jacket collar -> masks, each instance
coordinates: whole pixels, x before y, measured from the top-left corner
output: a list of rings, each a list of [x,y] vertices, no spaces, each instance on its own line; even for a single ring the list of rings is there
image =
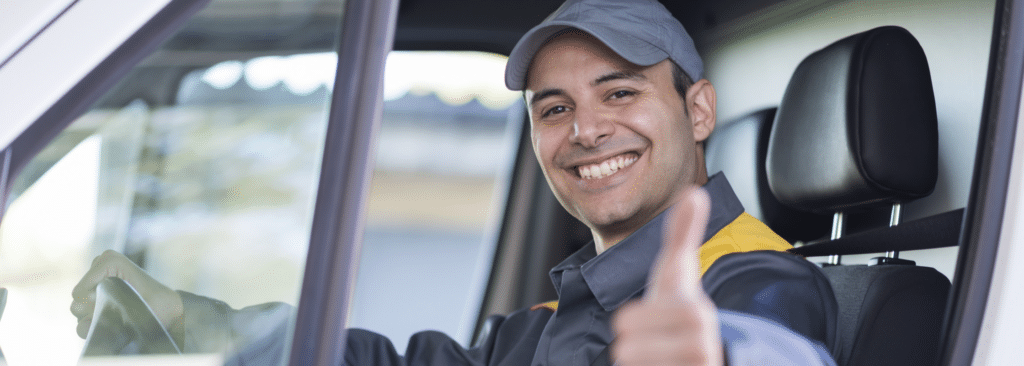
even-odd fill
[[[614,245],[597,256],[593,241],[550,270],[550,275],[557,291],[561,294],[561,279],[563,271],[580,269],[585,282],[605,311],[612,311],[641,293],[647,282],[647,276],[661,246],[665,220],[668,209],[657,216],[621,242]],[[738,217],[745,211],[724,175],[720,172],[710,177],[708,182],[702,187],[709,195],[711,202],[711,210],[704,237],[705,242]]]

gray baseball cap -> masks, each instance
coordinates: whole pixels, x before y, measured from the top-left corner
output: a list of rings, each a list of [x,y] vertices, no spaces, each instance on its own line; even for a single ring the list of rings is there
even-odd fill
[[[511,53],[506,66],[505,77],[506,86],[512,90],[524,90],[527,71],[536,52],[552,38],[567,29],[574,28],[591,34],[626,60],[641,66],[650,66],[668,58],[674,62],[693,80],[701,80],[703,70],[703,63],[694,46],[693,41],[681,24],[663,5],[654,0],[568,0],[546,19],[526,33],[519,41]]]

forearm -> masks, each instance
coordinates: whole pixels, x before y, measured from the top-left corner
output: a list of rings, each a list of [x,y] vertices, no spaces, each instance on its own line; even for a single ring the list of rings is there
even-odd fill
[[[829,352],[820,343],[812,341],[800,334],[772,321],[752,315],[729,311],[720,310],[718,314],[721,327],[726,363],[730,366],[759,365],[796,365],[805,366],[820,365],[836,365]]]
[[[178,334],[174,335],[184,353],[198,353],[221,352],[229,354],[259,353],[267,349],[280,349],[285,339],[290,317],[293,309],[290,305],[278,302],[261,304],[239,309],[234,309],[224,302],[178,290],[181,296],[184,308],[179,327],[173,327]]]
[[[719,309],[754,315],[777,323],[833,350],[836,345],[836,327],[838,308],[828,280],[814,265],[801,258],[782,252],[753,252],[735,254],[723,257],[710,268],[703,278],[705,290]]]

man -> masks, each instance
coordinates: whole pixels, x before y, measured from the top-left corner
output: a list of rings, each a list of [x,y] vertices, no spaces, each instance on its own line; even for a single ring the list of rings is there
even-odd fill
[[[715,127],[715,90],[702,76],[702,64],[685,29],[655,0],[570,0],[543,23],[527,33],[512,52],[505,74],[508,88],[523,91],[528,104],[533,148],[548,182],[564,208],[590,228],[595,241],[552,269],[551,278],[559,293],[559,302],[513,312],[477,348],[465,349],[444,335],[430,331],[413,335],[403,358],[383,336],[360,330],[350,330],[345,362],[352,365],[520,365],[669,364],[710,365],[735,364],[828,364],[832,362],[822,345],[834,345],[835,302],[827,282],[812,264],[782,252],[790,245],[745,213],[722,174],[707,177],[702,146]],[[271,365],[285,338],[288,307],[274,303],[235,311],[222,302],[168,289],[115,253],[104,253],[75,289],[72,310],[80,319],[79,334],[86,333],[95,283],[114,272],[134,285],[154,307],[160,319],[187,351],[211,351],[234,345],[241,363],[261,360]]]

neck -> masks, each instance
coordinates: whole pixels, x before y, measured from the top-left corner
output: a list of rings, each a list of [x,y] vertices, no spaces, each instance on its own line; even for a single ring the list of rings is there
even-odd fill
[[[665,210],[669,206],[665,206],[653,212],[649,211],[645,213],[638,213],[629,219],[612,225],[598,228],[591,227],[591,231],[595,245],[595,250],[598,255],[604,251],[624,240],[653,220]]]
[[[632,232],[629,233],[623,236],[605,236],[592,229],[592,233],[594,240],[596,253],[600,254],[607,249],[628,237]]]
[[[622,241],[631,235],[663,212],[672,205],[663,208],[641,222],[632,222],[632,219],[618,223],[612,227],[597,228],[593,227],[590,228],[595,245],[595,252],[599,254]],[[697,177],[692,184],[699,186],[704,186],[708,181],[708,176],[706,172],[706,167],[702,164],[704,160],[700,158]]]

